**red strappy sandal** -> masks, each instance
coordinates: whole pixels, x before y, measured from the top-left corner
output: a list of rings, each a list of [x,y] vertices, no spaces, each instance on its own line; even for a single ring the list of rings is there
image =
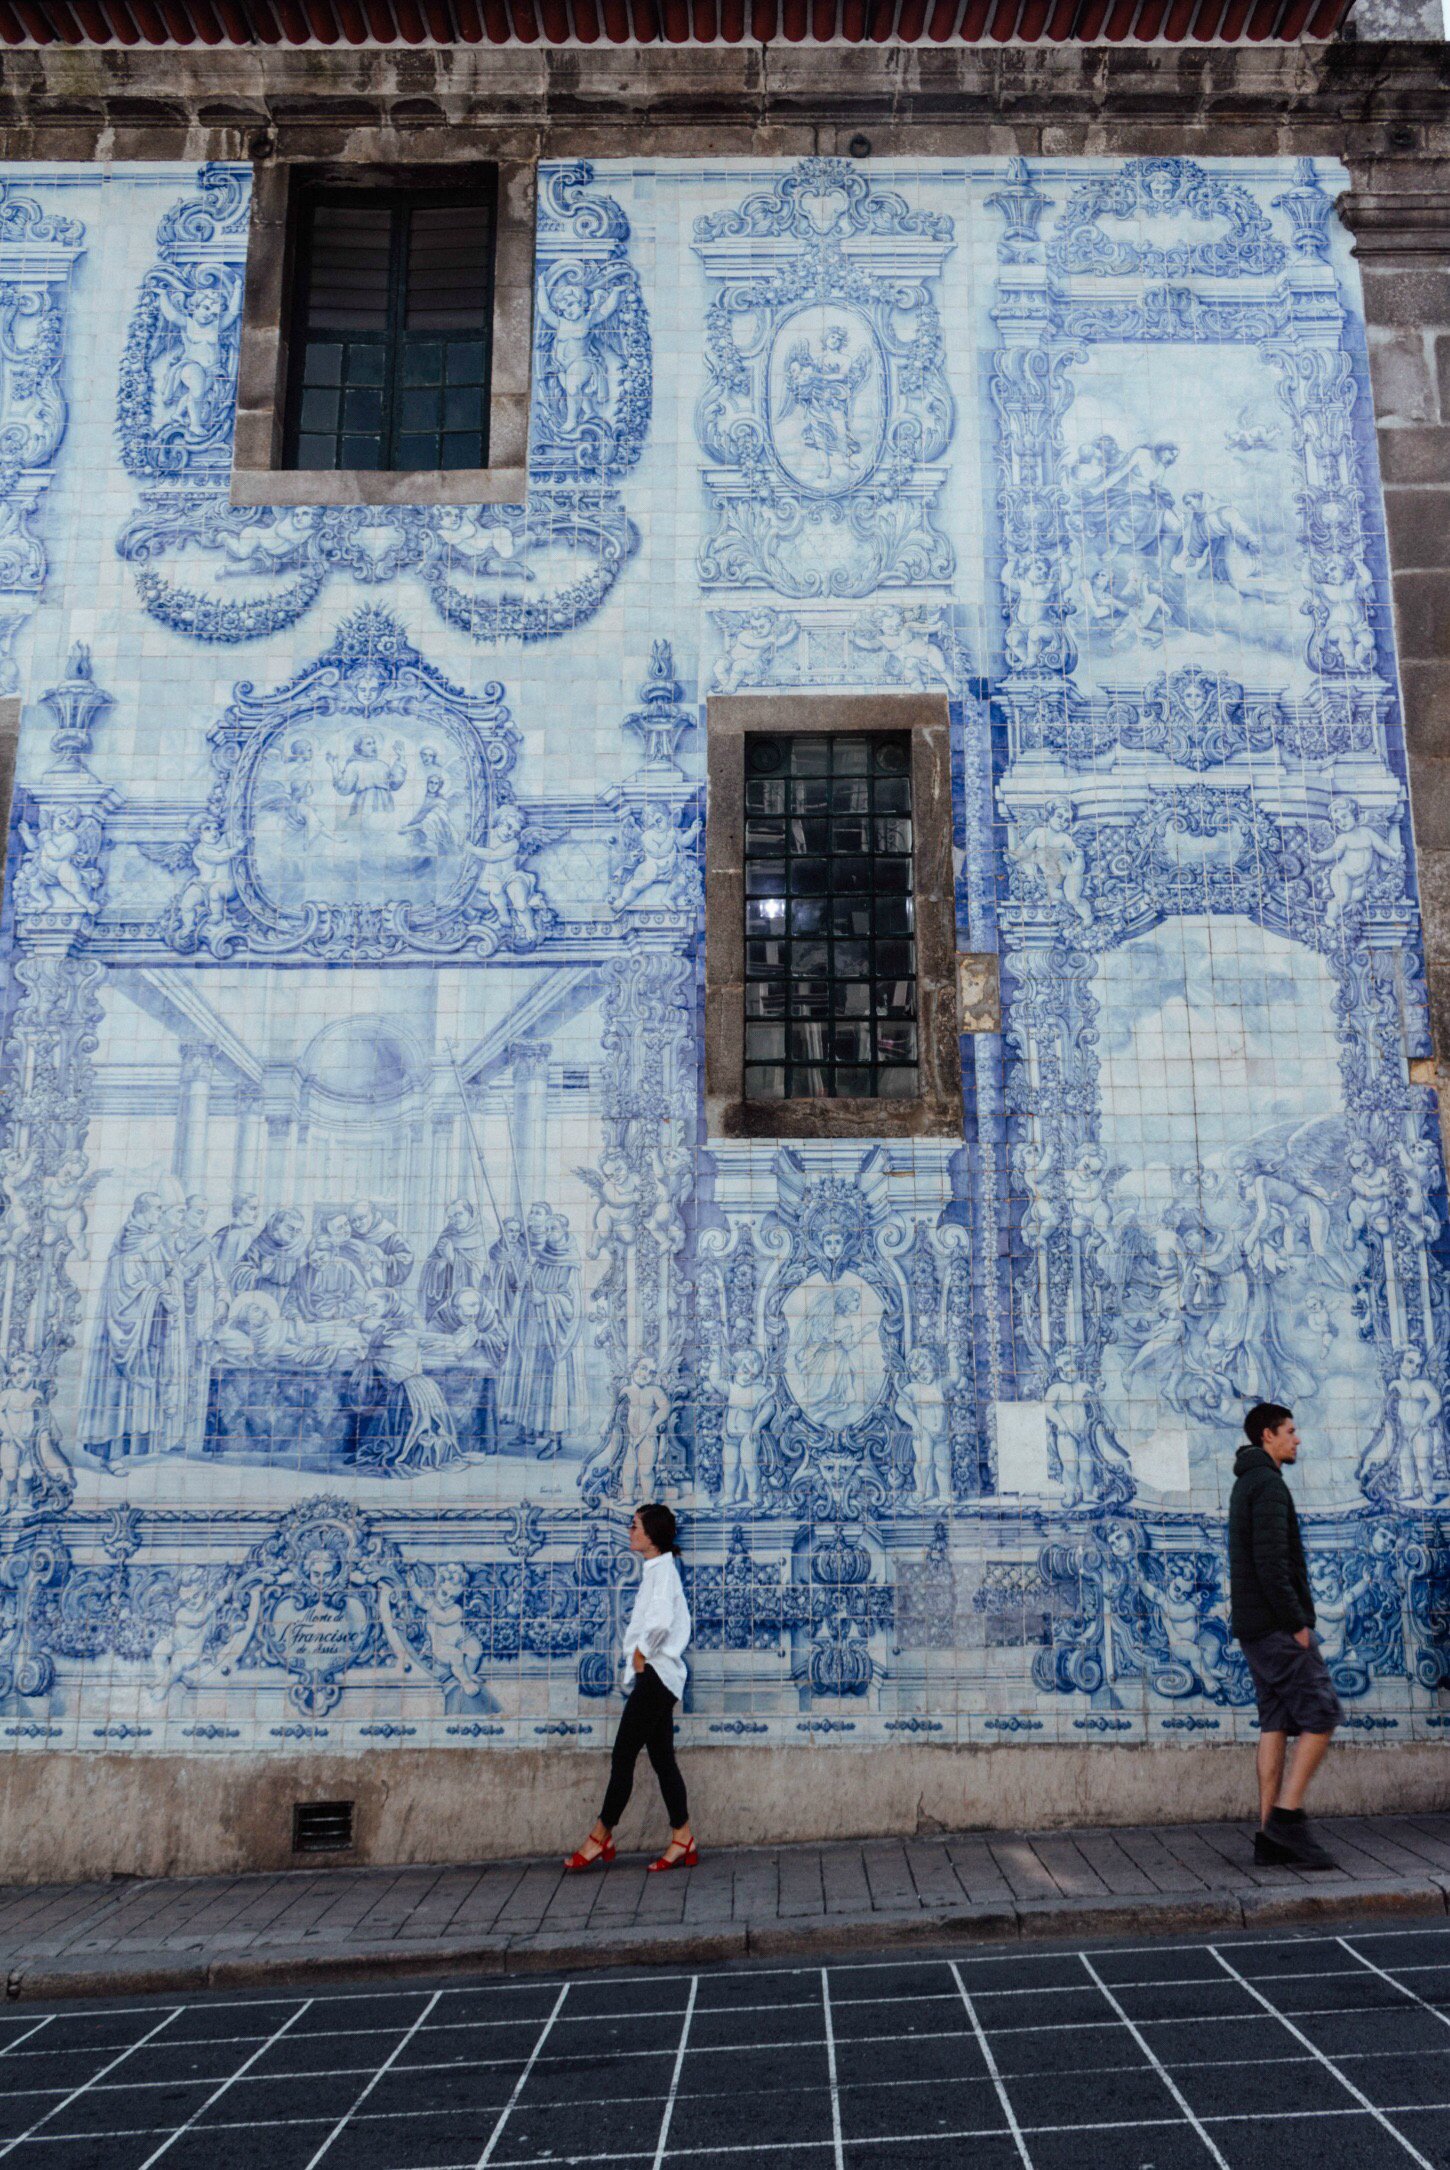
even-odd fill
[[[616,1849],[611,1836],[603,1841],[598,1852],[591,1855],[585,1854],[582,1849],[576,1850],[564,1863],[565,1873],[581,1873],[609,1865],[616,1859]]]
[[[648,1865],[648,1873],[662,1873],[681,1868],[693,1868],[698,1866],[698,1856],[695,1839],[691,1838],[681,1855],[674,1859],[669,1858],[669,1850],[653,1862]]]

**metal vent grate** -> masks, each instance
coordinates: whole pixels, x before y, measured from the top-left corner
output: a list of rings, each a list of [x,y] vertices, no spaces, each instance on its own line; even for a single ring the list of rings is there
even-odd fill
[[[293,1804],[293,1853],[314,1853],[350,1850],[353,1846],[354,1802],[350,1800],[301,1802]]]

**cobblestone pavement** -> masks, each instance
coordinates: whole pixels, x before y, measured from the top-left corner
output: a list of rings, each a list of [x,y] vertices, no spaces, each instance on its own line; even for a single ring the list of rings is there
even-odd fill
[[[641,1860],[583,1877],[563,1877],[558,1862],[368,1870],[331,1866],[282,1874],[0,1889],[0,1970],[14,1999],[258,1983],[280,1973],[317,1978],[407,1969],[519,1972],[640,1962],[681,1964],[889,1945],[1225,1929],[1377,1913],[1444,1913],[1450,1904],[1450,1815],[1326,1821],[1319,1827],[1342,1867],[1317,1876],[1254,1867],[1248,1824],[1017,1834],[993,1833],[713,1852],[694,1871],[649,1878]]]
[[[1205,2170],[1443,2170],[1450,2161],[1450,1926],[1372,1921],[1347,1928],[868,1958],[825,1966],[785,1962],[326,1990],[292,1989],[12,2010],[0,2016],[0,2161],[26,2170],[452,2170],[518,2170],[542,2164],[637,2164],[662,2170]]]

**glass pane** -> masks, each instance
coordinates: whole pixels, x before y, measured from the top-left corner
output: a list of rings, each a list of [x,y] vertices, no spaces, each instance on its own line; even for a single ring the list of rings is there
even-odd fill
[[[337,425],[340,395],[336,389],[310,388],[304,391],[300,408],[300,427],[307,432],[334,431]]]
[[[397,439],[397,466],[400,471],[421,472],[435,469],[439,465],[437,434],[404,434]]]
[[[482,394],[477,388],[445,390],[443,404],[443,420],[445,429],[451,430],[477,432],[482,424]],[[909,837],[906,845],[885,845],[881,848],[909,849]]]
[[[346,380],[349,385],[383,386],[386,376],[387,348],[381,344],[351,342],[346,350]]]
[[[306,386],[336,385],[342,382],[344,348],[340,344],[310,342],[305,350],[303,380]]]
[[[445,376],[449,384],[471,384],[482,385],[485,379],[485,347],[479,341],[451,341],[445,351]]]
[[[442,441],[442,467],[453,470],[482,468],[485,464],[482,435],[477,431],[465,433],[446,432]]]
[[[438,428],[440,400],[438,391],[434,388],[406,390],[398,403],[400,426],[403,431],[434,431]]]
[[[747,961],[746,1092],[752,1098],[911,1097],[917,1092],[909,741],[905,734],[809,734],[747,737],[745,855]]]
[[[343,396],[343,424],[348,430],[376,432],[381,430],[383,415],[383,396],[381,391],[366,387],[350,387]]]

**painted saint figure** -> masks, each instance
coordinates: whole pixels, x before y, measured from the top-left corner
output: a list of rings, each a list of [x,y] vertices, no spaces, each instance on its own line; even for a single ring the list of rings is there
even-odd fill
[[[261,1230],[247,1247],[233,1275],[232,1286],[235,1293],[261,1291],[272,1295],[280,1304],[300,1268],[307,1248],[304,1216],[294,1209],[284,1208],[272,1213]]]
[[[391,813],[396,792],[404,785],[407,773],[403,745],[398,741],[393,741],[391,761],[381,758],[375,735],[364,733],[354,737],[351,753],[342,762],[330,749],[326,756],[337,795],[347,801],[346,819],[355,820],[367,815]]]
[[[184,1295],[175,1259],[164,1230],[161,1198],[152,1192],[139,1194],[107,1260],[98,1309],[98,1324],[85,1383],[79,1427],[81,1445],[108,1463],[181,1445],[186,1414],[188,1367]]]
[[[454,1331],[463,1322],[457,1300],[462,1290],[489,1291],[492,1278],[487,1241],[473,1204],[459,1199],[449,1206],[442,1231],[424,1264],[418,1286],[418,1298],[427,1326],[446,1332]]]
[[[578,1345],[583,1319],[582,1271],[565,1218],[540,1201],[528,1209],[526,1244],[512,1316],[508,1350],[499,1384],[498,1407],[500,1422],[514,1425],[544,1458],[559,1453],[565,1434],[575,1428],[581,1406]]]

